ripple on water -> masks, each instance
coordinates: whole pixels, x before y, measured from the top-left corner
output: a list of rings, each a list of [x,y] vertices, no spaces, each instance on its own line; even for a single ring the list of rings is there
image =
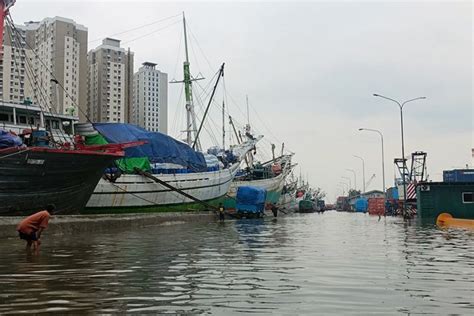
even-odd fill
[[[295,215],[274,219],[229,221],[224,223],[189,223],[180,225],[149,227],[122,232],[118,241],[116,232],[46,239],[39,256],[26,255],[15,242],[0,243],[0,305],[0,314],[38,312],[75,313],[92,312],[96,313],[215,314],[335,314],[466,314],[473,308],[474,270],[474,234],[461,230],[439,230],[434,227],[407,224],[397,218],[379,219],[361,214],[328,212],[324,214]]]

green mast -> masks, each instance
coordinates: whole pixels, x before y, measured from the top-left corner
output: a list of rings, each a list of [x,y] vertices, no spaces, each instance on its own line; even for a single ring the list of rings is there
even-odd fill
[[[201,79],[191,79],[190,68],[187,40],[186,22],[184,12],[183,14],[184,38],[185,46],[185,55],[186,59],[183,64],[183,73],[184,77],[183,81],[185,86],[186,114],[187,112],[186,127],[186,143],[191,146],[195,143],[195,148],[200,151],[202,150],[201,145],[198,139],[195,139],[197,135],[196,117],[195,115],[193,102],[192,91],[192,81]]]

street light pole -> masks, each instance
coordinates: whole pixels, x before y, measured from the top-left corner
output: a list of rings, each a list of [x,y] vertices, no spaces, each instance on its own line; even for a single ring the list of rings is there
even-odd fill
[[[345,187],[341,185],[336,186],[340,189],[342,189],[342,194],[344,197],[345,193]]]
[[[352,155],[355,157],[361,160],[362,162],[363,179],[363,192],[360,192],[362,193],[360,194],[365,193],[365,162],[363,158],[359,156],[355,155]]]
[[[347,185],[348,187],[348,184],[344,182],[339,182],[339,184],[343,184],[344,186],[344,190],[346,187]],[[349,189],[347,189],[347,192],[349,192]]]
[[[349,189],[353,188],[352,187],[351,180],[349,177],[342,176],[342,178],[348,180],[349,182]]]
[[[356,178],[356,174],[355,170],[347,168],[346,169],[346,170],[352,172],[354,177],[354,188],[357,192],[357,185]]]
[[[359,131],[366,131],[375,132],[379,134],[381,138],[382,159],[382,170],[383,186],[383,190],[384,194],[386,192],[385,177],[384,158],[384,144],[383,135],[380,131],[375,129],[359,128]]]
[[[388,97],[378,94],[373,94],[373,96],[378,97],[394,102],[399,106],[400,110],[401,132],[402,149],[402,153],[403,169],[404,167],[403,173],[404,173],[402,178],[403,184],[403,189],[404,195],[403,202],[404,200],[403,207],[403,215],[406,219],[407,216],[406,211],[406,179],[405,170],[407,169],[406,164],[405,154],[404,147],[404,137],[403,116],[403,109],[404,105],[410,102],[423,99],[426,99],[426,97],[419,97],[407,100],[401,103],[398,101]]]

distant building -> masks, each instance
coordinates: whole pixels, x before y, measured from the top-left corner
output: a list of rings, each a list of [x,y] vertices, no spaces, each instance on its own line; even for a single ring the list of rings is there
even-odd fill
[[[29,99],[50,111],[62,114],[70,114],[77,115],[80,110],[76,107],[86,105],[87,93],[87,28],[69,19],[61,17],[44,18],[41,22],[28,22],[23,26],[16,26],[18,33],[12,32],[9,28],[5,28],[4,44],[4,56],[2,68],[2,82],[1,87],[2,99],[6,101],[19,102]],[[58,84],[55,83],[54,78],[57,80]],[[64,87],[65,93],[60,86]]]
[[[100,46],[90,51],[88,55],[88,63],[89,67],[88,78],[88,89],[87,112],[88,117],[94,122],[130,122],[132,98],[133,62],[133,53],[120,47],[120,40],[109,38],[105,38]]]
[[[134,83],[133,87],[134,93],[132,115],[132,122],[150,131],[158,131],[167,134],[168,130],[167,125],[168,99],[168,75],[156,69],[156,64],[149,62],[145,62],[134,75]]]

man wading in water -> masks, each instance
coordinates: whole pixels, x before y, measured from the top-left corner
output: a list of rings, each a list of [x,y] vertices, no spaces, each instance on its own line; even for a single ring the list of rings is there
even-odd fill
[[[34,249],[38,250],[41,243],[40,238],[43,230],[47,228],[50,217],[50,212],[54,211],[55,207],[54,205],[48,205],[45,210],[36,213],[24,219],[18,224],[17,229],[20,239],[24,239],[27,243],[25,248],[30,249],[32,244]]]

